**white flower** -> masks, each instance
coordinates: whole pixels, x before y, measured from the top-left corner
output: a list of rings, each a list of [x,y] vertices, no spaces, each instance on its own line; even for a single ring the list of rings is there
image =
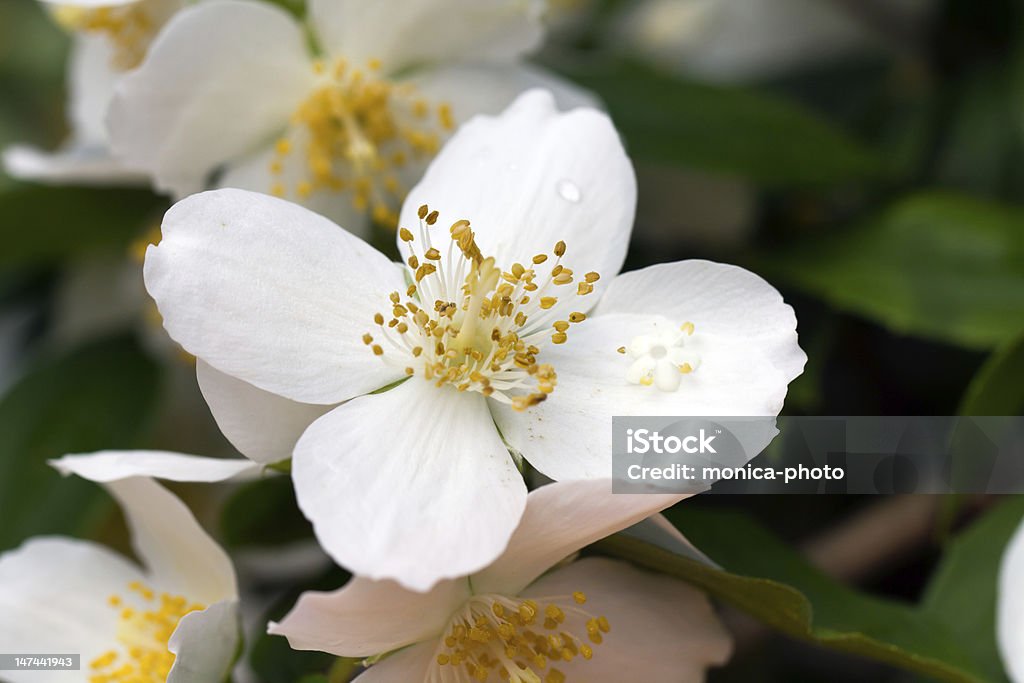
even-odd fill
[[[610,478],[612,415],[776,415],[805,358],[798,346],[793,312],[767,283],[742,269],[697,261],[661,265],[613,278],[624,260],[635,203],[633,170],[606,115],[584,108],[560,115],[547,92],[525,94],[500,118],[478,117],[462,128],[439,155],[404,206],[398,244],[406,261],[402,268],[328,220],[276,198],[233,190],[208,192],[179,202],[165,217],[162,242],[148,251],[144,276],[171,336],[198,359],[199,383],[221,428],[242,452],[264,462],[285,458],[294,447],[293,474],[300,506],[315,528],[321,546],[341,564],[369,578],[393,578],[414,589],[478,570],[499,555],[522,513],[527,492],[509,447],[553,479]]]
[[[367,213],[393,227],[402,197],[455,125],[475,113],[500,111],[521,91],[536,84],[556,88],[569,104],[587,98],[570,85],[518,61],[542,40],[540,0],[374,0],[308,0],[308,26],[269,4],[228,0],[195,7],[178,15],[166,29],[139,70],[119,84],[109,120],[114,147],[128,161],[151,172],[158,187],[181,197],[207,187],[211,172],[223,170],[218,184],[290,197],[359,233],[367,223]]]
[[[339,656],[367,657],[397,650],[356,679],[361,683],[395,682],[416,683],[491,681],[532,683],[644,681],[650,683],[681,683],[703,681],[706,667],[725,663],[732,644],[704,596],[678,580],[637,570],[623,562],[595,557],[566,564],[558,564],[589,543],[620,530],[672,502],[671,497],[655,495],[611,495],[609,480],[582,482],[559,482],[531,491],[524,515],[505,552],[494,563],[469,577],[444,581],[425,594],[409,592],[391,581],[377,582],[357,577],[335,593],[306,592],[280,624],[270,624],[269,633],[286,636],[294,649],[326,651]]]
[[[1007,674],[1013,683],[1024,683],[1024,522],[1011,539],[1004,554],[1000,571],[997,610],[997,637],[999,648]]]
[[[68,114],[71,131],[69,139],[55,152],[45,152],[23,144],[4,150],[3,161],[8,174],[22,179],[56,183],[93,184],[136,183],[145,182],[145,175],[113,158],[110,152],[104,117],[117,80],[142,60],[151,41],[163,24],[177,11],[186,5],[187,0],[39,0],[51,8],[55,19],[73,35],[67,78],[69,90]]]
[[[12,653],[81,653],[81,671],[59,676],[60,680],[96,683],[223,681],[236,655],[239,634],[236,579],[228,556],[201,528],[185,504],[147,475],[183,481],[218,481],[250,473],[254,468],[250,462],[211,459],[157,452],[110,452],[84,456],[68,456],[52,463],[60,470],[102,483],[123,508],[140,566],[101,545],[71,538],[39,536],[0,556],[0,642]],[[53,679],[53,673],[5,671],[3,679],[16,683]]]

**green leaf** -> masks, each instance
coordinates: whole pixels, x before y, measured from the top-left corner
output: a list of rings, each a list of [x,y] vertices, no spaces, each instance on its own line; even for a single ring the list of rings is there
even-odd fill
[[[989,415],[1001,415],[1012,416],[1024,413],[1024,365],[1024,334],[992,354],[973,378],[962,400],[958,413],[962,415],[984,416]]]
[[[844,310],[874,319],[896,331],[974,348],[989,348],[1009,341],[1020,332],[1024,292],[1024,210],[953,194],[923,193],[896,203],[876,218],[844,232],[826,235],[755,259],[753,266],[772,281],[789,283]]]
[[[676,576],[787,634],[826,647],[875,659],[944,681],[968,683],[989,680],[980,666],[944,625],[915,607],[869,596],[841,584],[809,565],[801,556],[748,518],[733,512],[715,512],[687,506],[669,511],[669,516],[689,540],[722,566],[722,570],[620,534],[598,544],[598,548],[650,569]]]
[[[273,476],[248,483],[239,489],[224,506],[221,517],[221,528],[225,544],[231,547],[258,546],[269,546],[283,544],[314,537],[311,525],[300,512],[296,500],[291,478],[286,476]]]
[[[588,62],[587,68],[568,68],[568,76],[601,97],[634,158],[737,176],[772,186],[816,186],[876,176],[884,172],[880,158],[870,149],[810,111],[787,100],[756,91],[683,80],[631,62]]]
[[[0,193],[0,238],[5,246],[0,252],[0,270],[15,266],[51,264],[81,253],[109,247],[125,247],[143,233],[149,222],[156,224],[166,201],[146,190],[55,187],[36,185],[19,185]]]
[[[0,550],[7,549],[36,534],[86,535],[109,512],[110,500],[97,485],[74,477],[63,478],[45,462],[69,453],[134,446],[155,402],[158,379],[157,367],[148,359],[134,341],[118,339],[94,343],[56,359],[43,361],[12,387],[0,402],[0,473],[0,507],[4,518],[0,528]]]
[[[1016,496],[1008,499],[972,525],[949,544],[926,592],[922,608],[953,633],[961,647],[967,650],[979,664],[987,681],[1005,681],[1006,677],[1000,664],[995,633],[998,573],[1003,553],[1012,535],[1024,517],[1024,497]]]

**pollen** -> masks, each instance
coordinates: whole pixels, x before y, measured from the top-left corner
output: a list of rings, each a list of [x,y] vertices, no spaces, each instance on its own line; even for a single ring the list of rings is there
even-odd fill
[[[549,254],[537,254],[528,266],[517,262],[504,269],[481,251],[469,220],[460,219],[450,225],[444,251],[435,245],[434,227],[440,215],[425,205],[419,208],[419,230],[399,228],[399,236],[409,254],[406,260],[408,279],[413,283],[404,295],[392,291],[386,308],[373,317],[380,331],[372,336],[382,341],[371,348],[374,354],[408,374],[418,375],[440,387],[448,385],[460,391],[475,391],[522,411],[545,400],[555,389],[558,379],[554,367],[539,360],[546,344],[565,344],[573,327],[587,319],[583,312],[562,313],[566,307],[556,307],[560,300],[580,297],[571,286],[574,272],[560,262],[568,247],[560,241],[552,249],[553,268],[535,268],[548,260]]]
[[[89,683],[161,683],[165,681],[175,660],[175,655],[168,650],[168,642],[182,617],[191,612],[206,609],[201,605],[190,603],[185,597],[158,592],[139,582],[131,582],[125,596],[111,595],[107,601],[109,606],[118,611],[120,622],[116,636],[119,646],[105,652],[90,662]]]
[[[611,629],[608,620],[602,616],[594,616],[580,607],[586,600],[584,593],[576,592],[571,595],[548,598],[519,600],[497,595],[474,596],[452,619],[435,655],[439,680],[449,680],[446,667],[452,667],[455,681],[460,669],[472,682],[505,681],[513,683],[565,683],[569,680],[556,664],[580,659],[589,660],[594,657],[594,646],[600,645]]]
[[[428,159],[437,153],[443,139],[454,127],[454,116],[450,104],[430,105],[411,84],[397,84],[383,77],[379,60],[370,59],[363,68],[352,66],[342,59],[329,66],[322,63],[313,66],[318,85],[292,116],[294,140],[283,138],[277,141],[270,165],[274,188],[280,196],[304,199],[321,192],[348,193],[353,207],[393,230],[398,222],[397,209],[406,191],[398,177],[398,172],[415,160]],[[301,179],[291,184],[284,184],[284,170],[292,154],[297,155],[293,162],[302,165]]]
[[[111,67],[120,71],[126,71],[137,67],[143,60],[150,44],[159,28],[159,23],[149,12],[145,2],[134,2],[123,5],[105,6],[90,8],[68,5],[58,6],[54,11],[55,20],[67,30],[105,36],[112,47]]]

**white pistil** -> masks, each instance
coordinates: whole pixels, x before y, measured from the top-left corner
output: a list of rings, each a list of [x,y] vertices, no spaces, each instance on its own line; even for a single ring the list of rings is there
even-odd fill
[[[679,388],[682,376],[694,372],[700,364],[700,357],[687,347],[696,330],[693,322],[685,322],[676,330],[656,330],[652,333],[634,337],[628,346],[618,348],[619,353],[626,354],[633,360],[626,373],[627,382],[644,386],[656,386],[660,391],[673,392]]]

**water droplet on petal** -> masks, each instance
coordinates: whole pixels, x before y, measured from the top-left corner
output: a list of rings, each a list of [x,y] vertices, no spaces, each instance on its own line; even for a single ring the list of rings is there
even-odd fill
[[[581,194],[580,188],[570,180],[564,179],[559,181],[556,188],[559,195],[565,200],[574,203],[580,202]]]

